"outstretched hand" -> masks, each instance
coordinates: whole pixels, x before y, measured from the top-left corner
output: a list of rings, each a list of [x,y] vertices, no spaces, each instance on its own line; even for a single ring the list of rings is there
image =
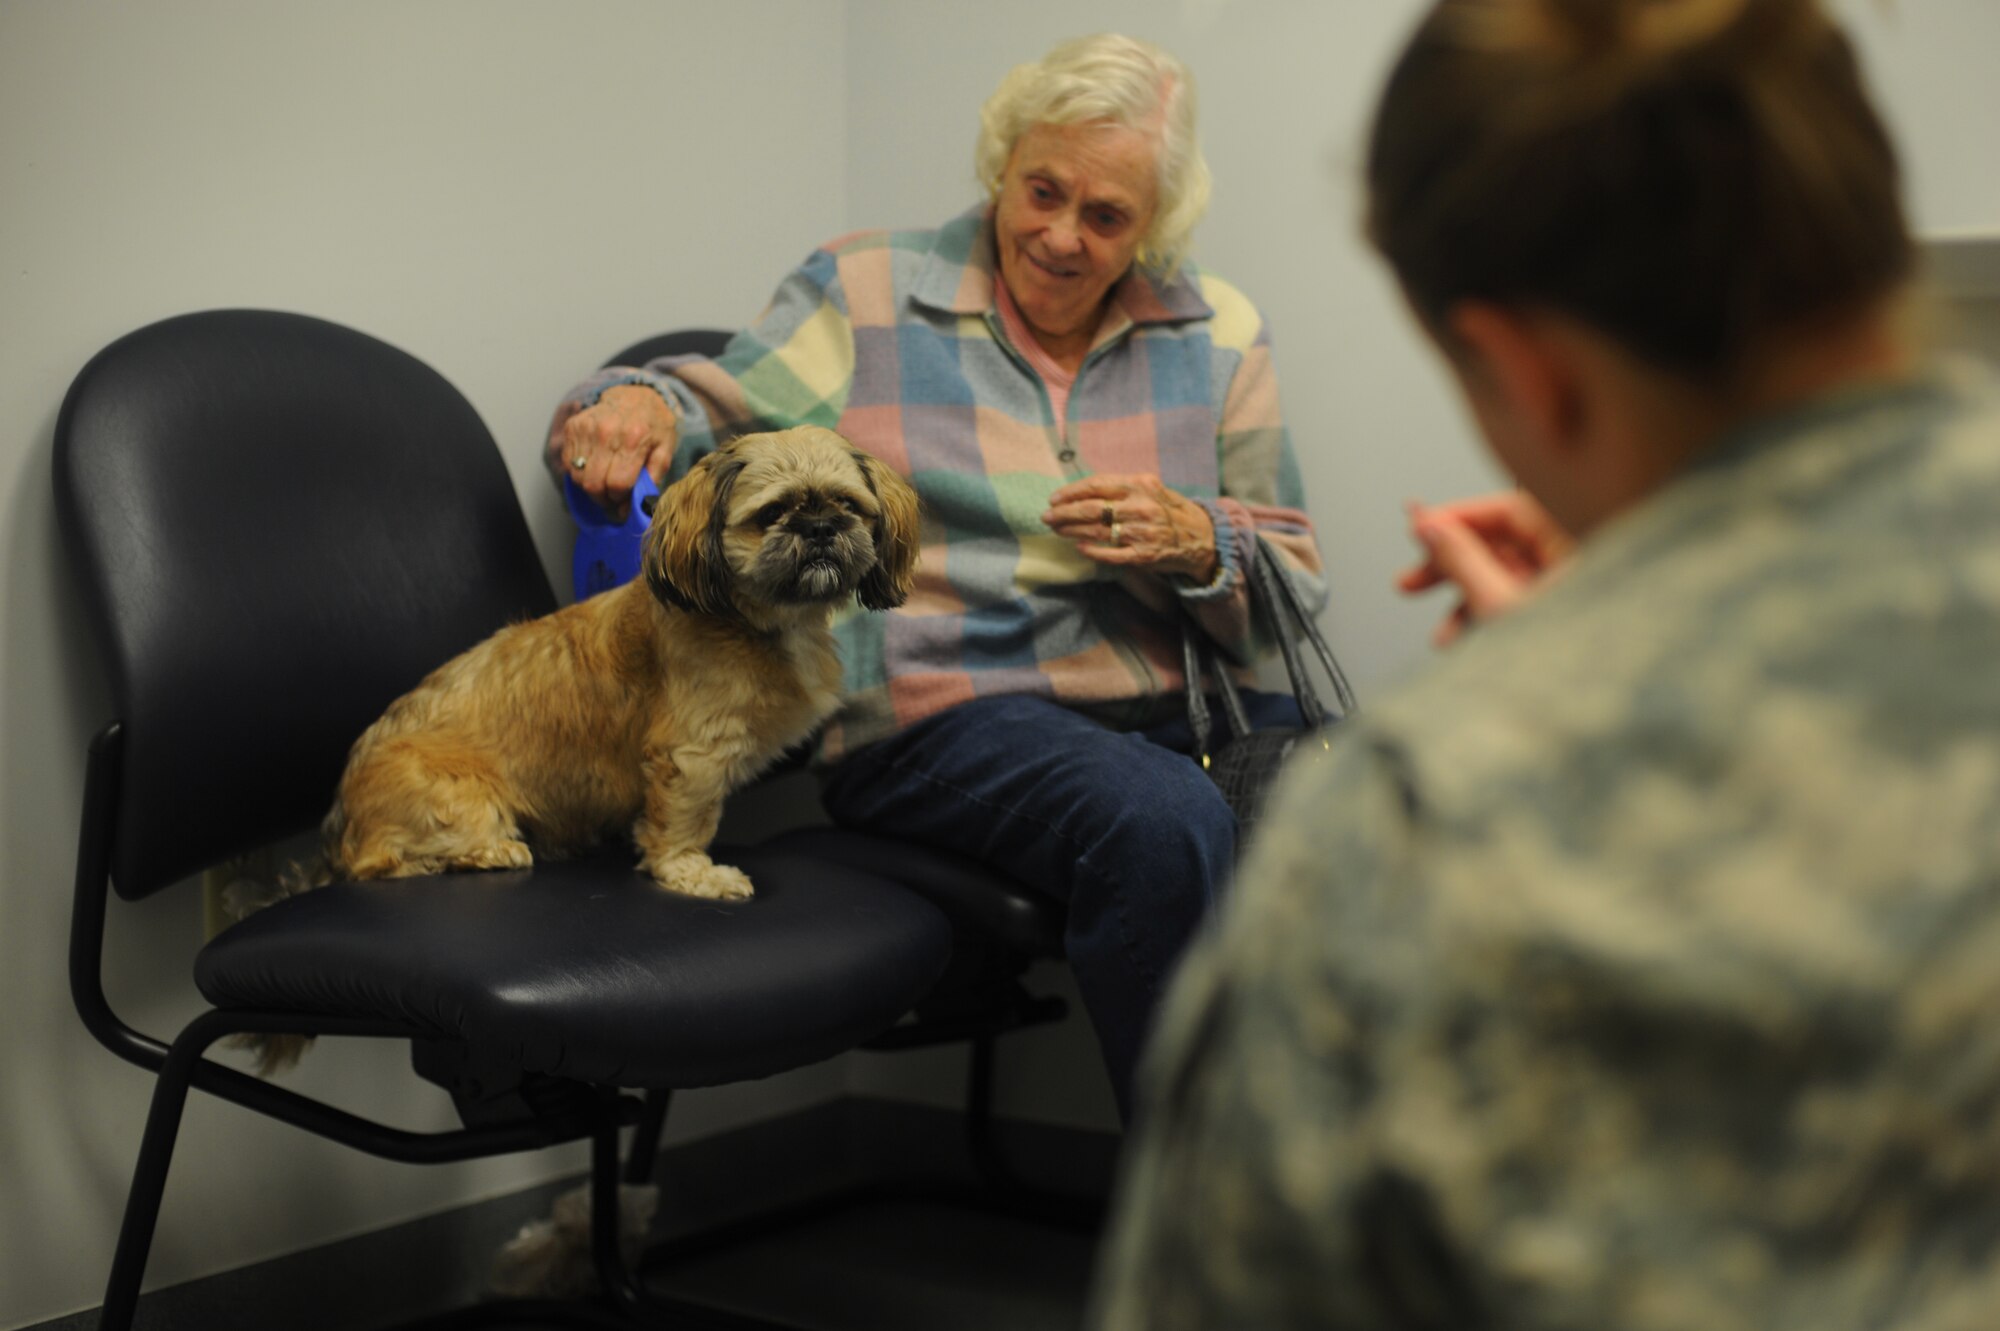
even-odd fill
[[[1424,548],[1425,560],[1398,575],[1396,587],[1408,595],[1449,584],[1459,592],[1460,601],[1433,634],[1433,643],[1441,648],[1456,640],[1467,628],[1505,613],[1531,593],[1574,550],[1574,539],[1526,492],[1509,491],[1432,506],[1408,504],[1412,536]]]
[[[1164,574],[1182,574],[1202,584],[1212,581],[1218,568],[1214,523],[1205,507],[1169,488],[1158,476],[1142,475],[1098,475],[1069,483],[1053,491],[1042,520],[1059,535],[1076,543],[1080,552],[1096,562]]]

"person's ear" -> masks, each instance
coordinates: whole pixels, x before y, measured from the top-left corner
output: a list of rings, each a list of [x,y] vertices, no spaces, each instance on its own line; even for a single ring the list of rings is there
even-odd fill
[[[1483,301],[1462,301],[1446,312],[1447,338],[1471,392],[1487,395],[1486,409],[1498,408],[1547,446],[1564,452],[1576,442],[1585,418],[1585,397],[1571,343],[1558,322]]]

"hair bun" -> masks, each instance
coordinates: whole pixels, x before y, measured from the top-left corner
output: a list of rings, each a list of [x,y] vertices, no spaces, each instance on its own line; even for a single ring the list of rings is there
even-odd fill
[[[1753,62],[1829,25],[1817,0],[1545,0],[1545,14],[1573,55],[1594,59],[1621,58],[1636,65],[1685,63],[1690,60],[1727,66]]]
[[[1435,0],[1386,82],[1369,149],[1369,231],[1425,320],[1442,329],[1452,304],[1469,299],[1542,305],[1577,316],[1652,360],[1702,380],[1725,374],[1763,340],[1880,298],[1906,277],[1912,256],[1893,141],[1867,96],[1852,45],[1820,0]]]

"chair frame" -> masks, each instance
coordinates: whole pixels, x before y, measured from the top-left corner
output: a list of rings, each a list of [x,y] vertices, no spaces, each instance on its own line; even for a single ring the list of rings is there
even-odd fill
[[[619,1246],[618,1183],[651,1179],[672,1094],[542,1078],[516,1105],[448,1131],[414,1132],[383,1124],[207,1059],[216,1041],[238,1034],[273,1033],[423,1040],[433,1034],[396,1021],[208,1007],[168,1041],[135,1029],[112,1008],[105,989],[105,944],[124,747],[124,723],[114,719],[93,737],[88,748],[68,956],[71,999],[86,1029],[109,1051],[156,1077],[99,1316],[102,1331],[126,1331],[133,1323],[188,1095],[195,1089],[376,1157],[407,1164],[443,1164],[591,1140],[591,1256],[603,1290],[600,1302],[511,1300],[484,1303],[412,1324],[433,1331],[524,1323],[622,1327],[683,1317],[699,1325],[744,1331],[776,1325],[646,1290]],[[979,1003],[897,1025],[860,1047],[887,1050],[969,1041],[964,1140],[981,1186],[972,1196],[954,1189],[952,1199],[1046,1223],[1089,1229],[1101,1219],[1102,1202],[1038,1189],[1015,1175],[998,1143],[993,1107],[995,1046],[1001,1033],[1063,1018],[1068,1007],[1060,998],[1031,996],[1019,983],[1020,972],[1039,955],[1059,955],[1060,943],[1043,938],[1026,947],[985,952],[974,977]],[[887,1193],[908,1196],[912,1189],[865,1187],[699,1233],[649,1251],[641,1268],[702,1248],[762,1233]],[[691,329],[634,345],[651,355],[714,350],[727,334]],[[629,1155],[620,1159],[620,1133],[636,1126]]]
[[[592,1140],[592,1256],[608,1302],[622,1316],[610,1319],[589,1303],[519,1300],[483,1304],[421,1324],[436,1328],[505,1325],[510,1322],[562,1320],[581,1325],[631,1327],[634,1315],[652,1319],[681,1313],[706,1325],[752,1328],[771,1325],[656,1296],[639,1283],[617,1244],[621,1128],[637,1123],[657,1134],[663,1124],[667,1093],[637,1094],[576,1083],[565,1104],[486,1124],[438,1132],[414,1132],[381,1124],[206,1059],[205,1052],[218,1040],[240,1033],[287,1033],[408,1039],[425,1034],[392,1022],[210,1008],[190,1021],[170,1043],[136,1030],[112,1009],[103,984],[103,952],[110,889],[109,846],[118,786],[122,727],[114,721],[99,731],[89,746],[68,961],[72,1000],[87,1029],[106,1049],[157,1076],[98,1321],[103,1331],[122,1331],[132,1325],[188,1092],[199,1090],[380,1158],[411,1164],[441,1164],[537,1149],[586,1138]]]
[[[681,1316],[724,1331],[764,1331],[775,1324],[661,1296],[645,1288],[637,1272],[679,1258],[784,1229],[856,1205],[892,1196],[927,1195],[1044,1224],[1087,1232],[1102,1220],[1100,1203],[1026,1184],[1014,1171],[999,1143],[993,1109],[995,1053],[1001,1034],[1063,1018],[1068,1008],[1061,998],[1031,995],[1010,975],[1001,980],[996,1005],[986,1018],[919,1019],[886,1032],[861,1047],[885,1051],[969,1042],[964,1141],[980,1185],[976,1190],[865,1185],[649,1247],[635,1270],[620,1248],[619,1186],[651,1179],[673,1094],[668,1089],[635,1093],[574,1083],[563,1104],[476,1126],[426,1133],[387,1126],[205,1058],[215,1042],[242,1033],[285,1033],[399,1039],[423,1038],[424,1033],[392,1022],[210,1008],[190,1021],[170,1043],[136,1030],[113,1009],[104,989],[103,956],[110,892],[110,843],[118,790],[122,726],[114,720],[97,733],[89,745],[68,960],[72,1000],[86,1028],[106,1049],[156,1076],[100,1313],[100,1331],[124,1331],[132,1325],[189,1091],[198,1090],[371,1155],[400,1163],[434,1165],[534,1150],[590,1138],[592,1261],[610,1311],[577,1301],[509,1300],[486,1303],[412,1324],[427,1331],[560,1321],[579,1326],[629,1328],[637,1320]],[[620,1131],[635,1126],[629,1153],[620,1161]]]
[[[133,1324],[188,1095],[194,1089],[379,1158],[410,1164],[441,1164],[537,1149],[583,1139],[591,1141],[591,1170],[602,1204],[593,1220],[592,1253],[604,1292],[602,1303],[520,1300],[483,1303],[427,1325],[482,1326],[534,1321],[629,1326],[636,1315],[651,1324],[680,1312],[701,1325],[762,1326],[653,1294],[641,1286],[619,1248],[617,1194],[621,1130],[648,1117],[642,1095],[616,1086],[534,1074],[508,1098],[474,1106],[444,1078],[426,1076],[455,1095],[463,1125],[450,1131],[418,1132],[397,1128],[247,1074],[205,1057],[215,1042],[237,1034],[301,1034],[434,1041],[437,1033],[392,1016],[360,1017],[208,1006],[168,1040],[136,1029],[113,1008],[106,991],[106,929],[119,851],[129,749],[129,720],[121,714],[102,727],[88,742],[67,960],[71,1000],[86,1029],[105,1049],[156,1077],[123,1212],[97,1324],[106,1331],[125,1331]],[[259,311],[211,312],[263,316]],[[74,398],[65,398],[65,422]]]

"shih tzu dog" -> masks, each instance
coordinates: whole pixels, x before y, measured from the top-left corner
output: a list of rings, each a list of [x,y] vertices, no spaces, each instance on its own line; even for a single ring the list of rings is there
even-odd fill
[[[802,428],[738,438],[702,460],[661,495],[642,547],[642,578],[542,618],[508,627],[443,666],[395,703],[355,744],[323,831],[323,852],[335,877],[370,879],[530,865],[535,851],[559,855],[629,830],[646,870],[668,890],[708,898],[747,898],[752,886],[741,871],[712,863],[707,854],[726,797],[819,727],[840,701],[841,666],[829,625],[833,611],[853,595],[869,610],[900,605],[909,592],[918,543],[917,499],[902,478],[828,429]]]
[[[333,880],[407,877],[470,869],[518,868],[629,833],[643,867],[665,889],[702,898],[748,898],[753,886],[741,871],[708,858],[725,798],[818,728],[839,702],[842,671],[829,620],[851,596],[875,611],[901,604],[909,593],[919,542],[918,499],[903,478],[828,429],[805,427],[740,437],[705,457],[661,494],[642,543],[642,577],[544,617],[506,627],[430,674],[356,740],[322,831],[319,864],[280,890],[282,895]],[[271,1036],[256,1040],[266,1072],[291,1063],[305,1042]]]

